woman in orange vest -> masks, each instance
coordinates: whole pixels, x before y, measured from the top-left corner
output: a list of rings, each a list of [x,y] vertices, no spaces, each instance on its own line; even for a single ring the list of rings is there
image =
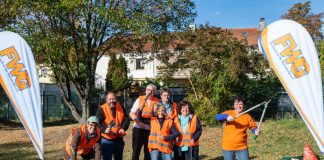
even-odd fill
[[[150,152],[151,158],[151,160],[158,160],[160,156],[163,160],[171,160],[172,146],[172,142],[176,137],[180,135],[180,134],[175,127],[171,118],[167,117],[166,112],[166,107],[160,103],[156,103],[154,107],[154,115],[151,119],[150,125],[151,124],[150,132],[148,144],[148,148]],[[138,113],[141,114],[141,111]]]
[[[94,116],[90,117],[89,117],[87,121],[88,125],[83,125],[77,128],[72,128],[72,133],[69,137],[64,148],[64,159],[67,160],[76,160],[77,158],[77,154],[81,155],[82,159],[87,160],[93,158],[95,158],[95,160],[100,160],[101,158],[100,134],[100,129],[97,127],[98,123],[98,119]]]
[[[160,103],[162,103],[166,108],[166,112],[169,118],[174,119],[177,115],[177,108],[176,110],[177,104],[173,102],[170,100],[170,96],[171,94],[169,89],[165,88],[163,88],[162,90],[161,88],[160,95],[161,98]]]
[[[194,111],[190,103],[186,101],[182,101],[178,103],[177,109],[178,115],[174,120],[177,129],[180,131],[181,135],[176,139],[175,144],[173,149],[174,151],[174,159],[177,160],[198,160],[199,158],[199,143],[198,141],[202,133],[202,129],[201,124],[199,119],[194,113]]]
[[[244,110],[244,102],[242,97],[238,96],[236,96],[234,100],[234,110],[229,110],[222,113],[216,115],[216,120],[221,121],[226,121],[224,127],[222,142],[222,149],[223,155],[225,160],[233,160],[236,158],[239,160],[247,160],[249,159],[249,155],[247,143],[247,132],[246,134],[247,129],[249,129],[256,135],[260,134],[252,118],[249,114],[244,114],[236,118],[234,118],[234,116],[243,112]]]

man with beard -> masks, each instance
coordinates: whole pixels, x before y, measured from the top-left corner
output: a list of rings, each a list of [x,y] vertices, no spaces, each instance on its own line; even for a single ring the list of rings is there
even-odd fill
[[[123,138],[125,135],[125,131],[128,129],[129,125],[129,119],[124,109],[117,100],[115,94],[112,92],[107,92],[106,95],[106,103],[102,105],[98,108],[97,115],[99,121],[101,132],[101,140],[103,160],[112,160],[112,156],[114,156],[114,160],[122,160],[123,158],[123,152],[125,144]]]

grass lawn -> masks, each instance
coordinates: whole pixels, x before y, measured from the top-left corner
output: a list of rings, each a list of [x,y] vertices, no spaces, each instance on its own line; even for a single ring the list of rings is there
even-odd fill
[[[277,121],[269,120],[262,124],[261,134],[256,141],[252,140],[252,135],[249,134],[248,140],[250,155],[251,159],[260,160],[271,160],[280,159],[286,156],[302,156],[304,144],[309,144],[317,155],[319,154],[319,150],[305,124],[301,119],[286,119]],[[18,160],[37,159],[38,157],[36,152],[28,136],[22,127],[12,127],[0,125],[0,160]],[[62,149],[68,136],[71,131],[71,127],[78,126],[76,125],[68,125],[48,127],[44,127],[44,138],[45,158],[46,160],[63,159]],[[222,158],[220,145],[222,129],[219,127],[212,128],[210,127],[203,128],[203,133],[200,139],[200,159],[207,160],[221,160]],[[128,133],[125,139],[126,146],[124,152],[124,160],[131,160],[131,127],[127,132]]]

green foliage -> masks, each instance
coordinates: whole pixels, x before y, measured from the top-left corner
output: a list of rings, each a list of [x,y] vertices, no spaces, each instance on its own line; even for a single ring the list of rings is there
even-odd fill
[[[317,14],[313,14],[311,11],[311,1],[308,1],[304,3],[297,3],[288,10],[288,13],[285,14],[281,17],[284,19],[288,19],[293,20],[299,23],[305,27],[310,34],[314,40],[321,40],[323,37],[323,35],[321,31],[322,26],[324,23],[324,22],[322,22],[321,18],[323,18],[324,13],[322,12]]]
[[[318,46],[320,47],[318,47],[318,51],[320,56],[320,63],[321,69],[322,79],[323,82],[324,78],[324,40],[320,41],[320,42]]]
[[[20,14],[18,8],[14,8],[14,1],[12,0],[1,0],[0,3],[0,31],[6,29],[7,29],[8,25],[9,25],[15,22],[16,20],[16,16]]]
[[[215,125],[214,117],[216,113],[232,108],[233,98],[236,94],[247,98],[247,105],[254,105],[274,97],[280,88],[280,83],[276,77],[269,71],[267,62],[259,52],[257,52],[256,46],[248,46],[246,40],[240,41],[233,37],[230,32],[224,29],[211,27],[207,26],[200,26],[195,32],[189,30],[185,32],[171,35],[178,42],[174,52],[165,51],[158,55],[165,66],[164,75],[171,76],[176,73],[183,73],[187,78],[189,83],[188,88],[189,94],[188,98],[194,105],[198,115],[207,125]]]
[[[253,106],[262,102],[270,99],[274,102],[278,96],[278,95],[283,89],[283,88],[279,80],[273,72],[269,73],[266,77],[263,77],[259,79],[248,79],[242,88],[242,90],[238,92],[241,96],[245,97],[246,101],[245,105],[248,106]]]
[[[199,99],[196,99],[194,94],[189,94],[187,98],[186,99],[192,103],[196,116],[197,114],[199,118],[200,119],[203,126],[207,126],[206,125],[210,126],[214,126],[218,124],[218,123],[215,119],[215,115],[219,112],[219,108],[215,107],[212,103],[208,98],[209,97],[203,97]]]
[[[129,71],[127,67],[127,63],[124,57],[122,56],[121,56],[117,59],[115,54],[111,54],[108,66],[108,71],[106,77],[106,90],[116,90],[114,91],[121,90],[127,88],[129,88],[132,82],[132,77],[128,77],[127,74]]]

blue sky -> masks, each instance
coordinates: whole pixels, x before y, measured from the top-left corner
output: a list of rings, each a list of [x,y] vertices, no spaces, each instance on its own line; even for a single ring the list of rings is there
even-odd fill
[[[290,8],[296,3],[302,2],[303,3],[308,0],[193,0],[196,4],[196,8],[197,16],[195,22],[198,26],[200,24],[204,24],[208,21],[211,26],[215,26],[227,28],[243,28],[258,27],[258,23],[261,17],[265,18],[267,25],[275,21],[280,19],[280,16],[287,12],[289,8]],[[312,0],[311,8],[312,8],[311,12],[316,13],[324,12],[324,0]],[[324,30],[324,25],[322,28],[322,33]]]

